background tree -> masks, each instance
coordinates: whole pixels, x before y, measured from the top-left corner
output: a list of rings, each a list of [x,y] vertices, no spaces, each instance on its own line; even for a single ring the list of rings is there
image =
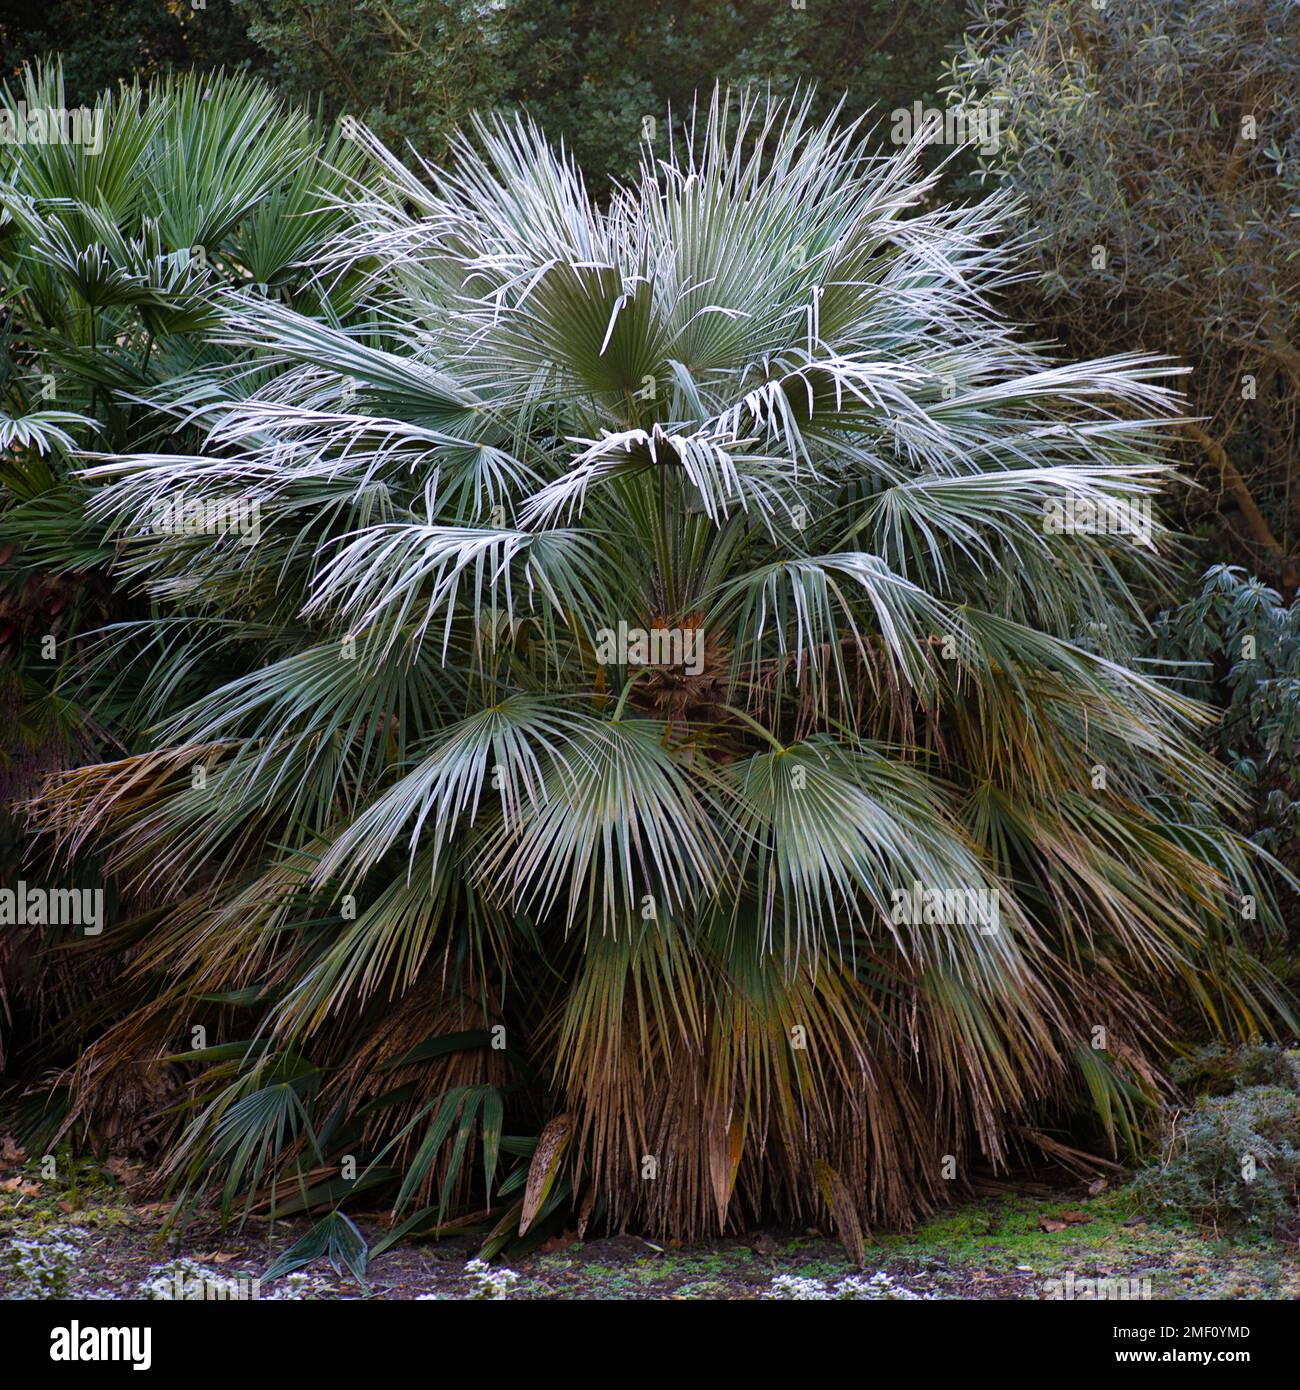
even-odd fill
[[[61,56],[68,98],[75,104],[92,104],[103,90],[121,82],[147,81],[166,72],[191,68],[251,68],[265,63],[265,56],[247,36],[245,16],[227,0],[211,0],[200,10],[189,0],[113,0],[113,5],[90,8],[79,0],[7,0],[0,12],[0,81],[18,76],[25,64],[50,56]]]
[[[1023,197],[1025,225],[1037,238],[1038,277],[1025,311],[1080,353],[1139,347],[1173,354],[1189,366],[1190,419],[1183,427],[1190,461],[1209,492],[1184,498],[1186,523],[1215,531],[1222,520],[1218,554],[1236,556],[1295,590],[1300,536],[1300,479],[1295,471],[1297,412],[1300,408],[1300,262],[1295,223],[1300,195],[1300,8],[1288,0],[1192,0],[1181,4],[1092,6],[1060,0],[979,0],[954,69],[950,94],[958,100],[992,102],[1003,110],[1003,148],[986,166]]]
[[[408,140],[424,158],[442,159],[451,131],[471,113],[523,104],[593,177],[626,176],[636,171],[645,120],[662,133],[667,108],[682,112],[717,82],[770,84],[777,94],[816,84],[822,112],[842,96],[853,115],[874,105],[885,109],[932,96],[946,48],[959,34],[963,6],[955,0],[859,0],[849,5],[812,0],[798,10],[786,0],[708,0],[501,0],[390,0],[365,6],[344,0],[245,0],[249,34],[271,58],[281,88],[303,97],[325,94],[330,111],[351,113],[403,154]]]

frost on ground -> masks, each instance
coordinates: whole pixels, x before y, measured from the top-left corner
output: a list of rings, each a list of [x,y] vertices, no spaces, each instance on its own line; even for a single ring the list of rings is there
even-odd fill
[[[881,1270],[870,1276],[850,1275],[830,1285],[822,1279],[785,1275],[775,1276],[763,1297],[774,1300],[823,1301],[839,1300],[906,1301],[929,1299],[931,1295],[910,1290]]]
[[[318,1276],[299,1271],[288,1274],[269,1292],[264,1292],[261,1279],[244,1275],[225,1275],[189,1258],[181,1257],[152,1268],[138,1287],[138,1296],[143,1299],[158,1301],[245,1301],[249,1300],[292,1301],[320,1297],[323,1293],[334,1293],[334,1286]]]
[[[28,1300],[62,1299],[71,1293],[85,1235],[80,1229],[55,1227],[46,1230],[41,1237],[16,1237],[0,1242],[0,1273],[9,1298]]]
[[[136,1298],[152,1301],[187,1301],[302,1300],[336,1293],[334,1286],[319,1276],[300,1271],[288,1274],[266,1293],[258,1277],[225,1274],[187,1256],[153,1265],[134,1290]],[[57,1299],[73,1296],[93,1298],[114,1297],[107,1291],[76,1290],[75,1277],[87,1233],[76,1228],[50,1228],[39,1238],[13,1238],[0,1246],[0,1268],[7,1273],[7,1297],[27,1299]],[[849,1275],[832,1282],[814,1277],[775,1275],[761,1296],[768,1299],[804,1301],[859,1300],[918,1300],[932,1295],[912,1291],[882,1270],[870,1275]],[[464,1265],[462,1286],[452,1290],[417,1294],[417,1301],[455,1299],[503,1301],[515,1296],[529,1297],[550,1292],[541,1281],[523,1279],[518,1272],[473,1258]]]
[[[214,1220],[196,1220],[177,1237],[159,1204],[132,1202],[116,1189],[60,1187],[24,1177],[20,1186],[0,1187],[0,1299],[191,1300],[689,1300],[870,1301],[1100,1297],[1097,1289],[1140,1287],[1153,1298],[1300,1298],[1300,1255],[1294,1245],[1259,1234],[1211,1235],[1191,1223],[1147,1219],[1126,1191],[1042,1197],[992,1197],[944,1211],[916,1231],[874,1235],[867,1269],[855,1269],[838,1243],[821,1233],[759,1233],[671,1247],[628,1234],[588,1237],[563,1231],[492,1266],[477,1259],[482,1237],[471,1233],[435,1241],[405,1241],[355,1268],[333,1269],[324,1254],[282,1277],[266,1277],[301,1240],[308,1222],[254,1217],[232,1229]],[[373,1249],[391,1228],[379,1219],[364,1218],[359,1233]]]

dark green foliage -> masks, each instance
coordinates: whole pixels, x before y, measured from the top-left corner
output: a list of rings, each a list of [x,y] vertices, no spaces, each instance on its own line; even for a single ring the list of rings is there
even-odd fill
[[[17,75],[25,63],[45,56],[62,55],[70,100],[91,105],[101,91],[123,81],[148,80],[173,69],[250,67],[265,59],[246,35],[243,9],[224,0],[209,0],[201,9],[189,0],[113,0],[111,5],[90,7],[82,0],[7,0],[0,15],[0,80]]]
[[[1205,572],[1198,592],[1159,618],[1157,654],[1163,661],[1202,663],[1194,667],[1178,666],[1179,682],[1187,692],[1221,707],[1222,717],[1211,738],[1213,750],[1253,792],[1256,842],[1281,859],[1293,871],[1300,871],[1300,600],[1285,604],[1277,591],[1233,566],[1217,565]]]
[[[331,110],[361,119],[400,151],[409,140],[425,158],[442,158],[452,129],[471,113],[521,103],[573,154],[590,177],[624,177],[636,171],[645,120],[652,120],[657,149],[666,154],[664,111],[687,112],[696,94],[720,82],[769,84],[778,95],[816,83],[823,112],[843,95],[854,114],[873,105],[881,110],[933,97],[946,46],[958,37],[963,6],[953,0],[858,0],[850,5],[813,0],[798,10],[787,0],[509,0],[496,4],[458,0],[388,0],[385,4],[357,5],[351,0],[248,0],[249,32],[273,60],[277,83],[297,96],[324,95]]]
[[[1252,1087],[1276,1087],[1295,1090],[1300,1076],[1300,1063],[1296,1054],[1273,1044],[1246,1044],[1229,1048],[1217,1042],[1199,1049],[1191,1057],[1176,1059],[1170,1066],[1170,1079],[1184,1093],[1197,1098],[1226,1096],[1238,1089]]]
[[[1296,1053],[1268,1047],[1247,1047],[1231,1053],[1214,1046],[1199,1053],[1177,1073],[1186,1081],[1210,1087],[1212,1094],[1198,1096],[1192,1108],[1174,1112],[1161,1161],[1139,1175],[1134,1187],[1139,1199],[1152,1211],[1193,1215],[1216,1224],[1250,1226],[1281,1235],[1296,1234],[1300,1197],[1300,1069]]]
[[[636,170],[645,119],[652,118],[661,145],[665,110],[687,111],[696,93],[721,82],[766,84],[782,95],[815,83],[823,112],[843,95],[851,112],[933,101],[947,46],[958,38],[964,5],[958,0],[860,0],[848,5],[811,0],[798,9],[788,0],[430,0],[388,0],[370,5],[340,0],[211,0],[203,10],[184,0],[128,0],[115,7],[113,25],[87,25],[84,7],[68,0],[45,4],[22,0],[0,22],[0,77],[16,73],[26,60],[56,52],[63,55],[72,100],[90,102],[101,88],[175,69],[224,67],[253,69],[286,94],[368,124],[402,154],[411,146],[425,158],[442,159],[452,131],[473,113],[522,104],[534,113],[595,180],[627,176]]]

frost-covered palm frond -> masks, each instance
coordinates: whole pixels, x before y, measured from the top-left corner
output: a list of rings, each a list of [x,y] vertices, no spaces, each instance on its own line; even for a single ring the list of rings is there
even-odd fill
[[[68,427],[94,424],[91,420],[74,412],[54,410],[38,410],[15,418],[0,412],[0,452],[33,450],[38,455],[61,453],[65,455],[76,448]]]

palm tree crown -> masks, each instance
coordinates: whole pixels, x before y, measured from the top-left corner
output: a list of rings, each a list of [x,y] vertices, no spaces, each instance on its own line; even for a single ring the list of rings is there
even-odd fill
[[[1113,1137],[1159,1084],[1160,1000],[1176,986],[1225,1028],[1246,1030],[1275,997],[1241,942],[1237,898],[1255,890],[1225,781],[1193,743],[1202,712],[1132,664],[1161,531],[1045,525],[1045,516],[1141,515],[1170,478],[1159,439],[1176,406],[1166,365],[1140,354],[1065,365],[1000,321],[994,296],[1014,270],[1002,199],[934,208],[918,145],[880,156],[860,128],[810,121],[805,107],[717,96],[604,205],[593,204],[571,162],[525,120],[486,122],[461,143],[455,168],[414,174],[363,134],[372,172],[338,203],[348,214],[316,270],[320,311],[242,290],[222,294],[216,340],[235,357],[150,397],[203,438],[193,453],[127,452],[90,461],[88,513],[116,548],[116,572],[167,615],[164,653],[153,620],[104,634],[109,668],[154,663],[134,695],[135,750],[55,779],[40,810],[68,848],[99,836],[112,871],[151,906],[123,935],[140,998],[91,1050],[82,1078],[167,1050],[200,1018],[216,1043],[190,1055],[193,1108],[171,1154],[180,1179],[260,1201],[272,1179],[297,1178],[316,1207],[386,1182],[406,1229],[486,1210],[500,1240],[569,1210],[687,1237],[758,1211],[830,1216],[850,1244],[869,1220],[904,1220],[942,1199],[973,1164],[1039,1141],[1056,1110],[1090,1096]],[[257,536],[156,525],[158,516],[235,497],[257,504]],[[337,1180],[342,1153],[366,1156],[356,1183]]]

